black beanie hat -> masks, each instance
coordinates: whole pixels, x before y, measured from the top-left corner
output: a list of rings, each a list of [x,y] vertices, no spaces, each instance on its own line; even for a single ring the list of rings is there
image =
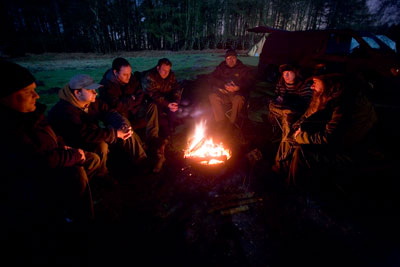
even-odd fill
[[[229,56],[236,56],[237,58],[237,54],[235,50],[231,48],[227,50],[225,54],[225,58]]]
[[[31,73],[25,68],[17,64],[8,61],[0,60],[0,79],[2,82],[0,92],[0,97],[4,97],[12,94],[18,91],[35,82],[35,79]]]

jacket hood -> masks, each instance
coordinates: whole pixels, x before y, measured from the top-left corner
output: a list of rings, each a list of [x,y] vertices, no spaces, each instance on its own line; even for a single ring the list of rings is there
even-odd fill
[[[81,104],[75,97],[70,89],[68,84],[66,84],[59,92],[58,94],[60,99],[62,99],[68,102],[74,106],[78,108],[83,110],[83,111],[87,112],[89,105],[90,104],[85,105]]]
[[[114,74],[112,70],[113,69],[108,69],[110,70],[107,70],[103,76],[103,77],[102,81],[106,82],[108,82],[118,84],[122,84]],[[100,83],[103,84],[102,82]]]

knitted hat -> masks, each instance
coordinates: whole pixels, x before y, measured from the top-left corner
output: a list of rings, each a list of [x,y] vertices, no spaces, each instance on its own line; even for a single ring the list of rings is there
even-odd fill
[[[279,71],[282,75],[284,71],[291,71],[296,72],[297,70],[297,68],[292,64],[283,64],[279,66]]]
[[[237,57],[237,54],[235,50],[233,49],[228,49],[225,54],[225,58],[231,56],[233,56]]]
[[[4,97],[12,94],[22,89],[35,82],[35,79],[31,73],[25,68],[17,64],[8,61],[0,60],[0,79],[2,82],[0,93],[0,97]]]

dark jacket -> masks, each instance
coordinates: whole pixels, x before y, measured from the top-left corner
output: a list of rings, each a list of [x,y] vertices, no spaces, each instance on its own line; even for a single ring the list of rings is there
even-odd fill
[[[141,81],[143,90],[157,105],[161,105],[163,107],[168,107],[169,103],[174,102],[179,103],[181,98],[181,92],[180,87],[176,79],[174,72],[170,71],[169,75],[164,79],[160,76],[157,70],[157,66],[151,69],[143,72]]]
[[[373,105],[361,91],[350,88],[345,88],[342,94],[337,99],[333,99],[327,103],[326,107],[308,116],[307,112],[294,124],[294,128],[300,126],[302,132],[295,138],[298,144],[324,145],[336,150],[342,150],[351,151],[353,147],[362,142],[364,138],[377,121],[377,117]]]
[[[108,69],[104,74],[102,79],[100,83],[104,86],[99,89],[100,98],[108,104],[110,108],[114,109],[122,115],[128,118],[130,114],[134,114],[138,111],[139,107],[143,100],[144,95],[141,87],[140,76],[140,72],[135,72],[130,78],[129,82],[126,84],[121,83],[113,73],[112,69]]]
[[[33,221],[37,223],[49,223],[49,212],[53,215],[53,211],[61,209],[60,205],[50,212],[48,209],[55,201],[54,194],[58,194],[53,185],[58,181],[65,170],[70,169],[63,167],[77,166],[82,164],[80,152],[76,149],[65,149],[64,145],[54,132],[45,119],[44,114],[45,106],[37,103],[37,108],[34,112],[28,113],[21,113],[0,105],[0,118],[4,127],[0,133],[2,143],[0,156],[1,180],[0,178],[1,205],[0,209],[3,217],[2,223],[6,223],[10,227],[24,227]],[[7,228],[0,227],[1,229],[7,231]],[[24,231],[30,228],[20,228]]]
[[[238,59],[236,65],[232,68],[226,65],[225,61],[221,62],[216,68],[209,76],[209,80],[212,86],[223,89],[225,88],[224,85],[229,82],[232,81],[240,87],[239,91],[235,93],[247,97],[249,93],[250,86],[253,80],[250,74],[250,69],[246,66]]]
[[[99,122],[102,121],[107,122],[108,118],[110,115],[108,105],[100,99],[96,99],[96,102],[90,104],[87,112],[73,105],[69,102],[61,98],[58,103],[49,111],[49,121],[56,132],[63,137],[65,141],[69,146],[76,147],[86,148],[90,150],[93,149],[93,145],[98,144],[103,141],[107,143],[114,143],[117,139],[116,129],[110,126],[104,128],[100,127]]]
[[[46,108],[44,105],[37,103],[37,107],[35,111],[30,113],[21,113],[5,107],[0,108],[2,124],[7,125],[7,130],[2,132],[1,136],[5,142],[2,150],[7,151],[8,157],[15,157],[15,163],[20,167],[24,166],[24,169],[27,165],[33,168],[48,168],[67,167],[74,166],[81,163],[81,156],[77,149],[72,149],[68,150],[64,149],[64,144],[61,138],[58,137],[45,119],[44,112]]]

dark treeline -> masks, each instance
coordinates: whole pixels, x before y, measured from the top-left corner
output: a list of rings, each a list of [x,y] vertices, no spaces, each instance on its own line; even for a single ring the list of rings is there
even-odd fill
[[[207,0],[37,0],[33,1],[11,0],[2,0],[0,19],[2,28],[1,43],[4,54],[8,48],[12,52],[89,52],[106,53],[116,51],[153,50],[211,49],[232,46],[238,49],[246,49],[254,43],[255,34],[247,32],[246,29],[261,25],[290,30],[303,30],[327,28],[350,28],[357,29],[368,27],[373,19],[366,5],[366,0]]]

